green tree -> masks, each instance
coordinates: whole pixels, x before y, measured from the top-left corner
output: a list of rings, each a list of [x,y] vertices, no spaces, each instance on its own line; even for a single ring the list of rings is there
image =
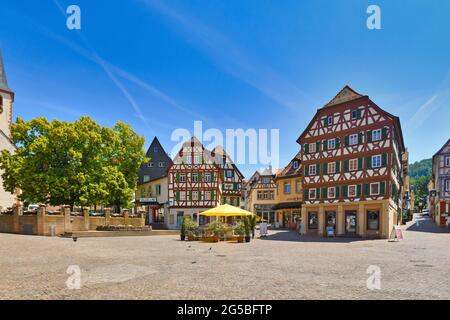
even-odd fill
[[[144,138],[137,135],[130,126],[119,121],[112,129],[101,126],[88,117],[83,117],[72,123],[55,120],[50,122],[44,118],[36,118],[28,122],[18,118],[16,123],[12,125],[12,139],[18,150],[13,154],[6,150],[2,151],[0,158],[0,168],[4,171],[2,175],[5,189],[12,192],[18,187],[22,190],[22,199],[37,203],[45,203],[53,205],[114,205],[119,207],[128,206],[132,197],[137,181],[137,173],[141,164],[146,161],[145,154],[143,148]]]

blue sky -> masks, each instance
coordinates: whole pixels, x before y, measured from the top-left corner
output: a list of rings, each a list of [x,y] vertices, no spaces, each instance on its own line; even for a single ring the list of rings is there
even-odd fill
[[[0,12],[0,43],[10,86],[16,93],[13,115],[28,119],[39,116],[73,121],[81,115],[89,115],[102,124],[111,126],[118,120],[130,123],[137,132],[146,137],[146,147],[156,134],[168,152],[175,143],[170,141],[171,132],[178,127],[193,130],[193,120],[202,120],[204,128],[253,128],[280,129],[280,162],[283,166],[295,155],[299,148],[295,141],[317,110],[327,102],[346,84],[361,93],[369,95],[379,106],[400,117],[411,161],[431,157],[450,136],[450,2],[445,0],[425,1],[367,1],[345,0],[338,1],[198,0],[163,1],[143,0],[119,1],[30,1],[3,0]],[[64,10],[72,3],[81,7],[81,31],[67,30]],[[381,7],[382,30],[369,30],[366,26],[367,8],[371,3]],[[262,165],[246,165],[240,167],[247,178]]]

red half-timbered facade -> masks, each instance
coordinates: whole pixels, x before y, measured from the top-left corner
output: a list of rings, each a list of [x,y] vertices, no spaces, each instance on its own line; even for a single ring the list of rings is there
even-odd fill
[[[331,234],[342,234],[366,236],[388,237],[390,230],[401,215],[403,182],[404,174],[402,156],[405,150],[399,118],[385,111],[366,96],[358,93],[346,86],[327,104],[318,110],[306,129],[296,141],[301,145],[301,158],[303,166],[302,184],[304,189],[303,233]]]

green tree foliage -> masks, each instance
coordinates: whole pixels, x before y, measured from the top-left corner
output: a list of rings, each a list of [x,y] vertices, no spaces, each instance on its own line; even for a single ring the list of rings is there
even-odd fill
[[[410,179],[410,184],[414,186],[415,198],[415,205],[418,206],[420,201],[425,198],[428,194],[428,184],[431,179],[432,165],[432,159],[423,159],[425,160],[418,161],[410,165],[409,172],[411,180]]]
[[[83,117],[72,123],[55,120],[51,122],[44,118],[36,118],[28,122],[18,118],[16,123],[12,125],[12,139],[18,150],[13,154],[6,150],[2,151],[0,158],[0,167],[3,171],[2,177],[5,190],[12,192],[18,187],[22,190],[22,199],[35,203],[45,203],[53,205],[114,205],[118,207],[129,206],[137,181],[137,173],[141,164],[146,161],[145,154],[143,148],[144,138],[137,135],[130,126],[119,121],[112,129],[101,126],[88,117]]]

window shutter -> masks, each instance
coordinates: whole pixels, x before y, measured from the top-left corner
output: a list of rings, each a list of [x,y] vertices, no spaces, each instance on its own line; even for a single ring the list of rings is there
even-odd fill
[[[202,181],[202,173],[198,173],[198,180],[199,182]]]
[[[344,163],[344,172],[348,172],[349,168],[349,160],[345,160]]]
[[[237,199],[237,205],[239,208],[240,204],[240,197],[235,198]]]
[[[178,191],[176,191],[176,200],[179,201],[180,199],[180,192]]]
[[[326,117],[322,119],[323,126],[326,127],[327,125],[327,118]]]
[[[358,158],[358,170],[362,170],[363,164],[363,158]]]
[[[222,202],[222,204],[226,204],[226,197],[223,197]]]
[[[214,200],[215,198],[215,193],[213,189],[211,192],[211,200]]]
[[[198,194],[199,198],[197,199],[202,200],[203,195],[201,191],[199,191]]]
[[[316,198],[318,198],[318,200],[321,196],[321,189],[320,188],[316,188]]]
[[[328,165],[329,164],[325,163],[323,165],[323,174],[327,174],[328,172]]]
[[[342,187],[343,197],[347,198],[345,197],[348,197],[348,186],[344,186]]]
[[[344,139],[344,142],[346,146],[349,146],[349,137],[347,134]]]
[[[326,150],[324,151],[328,150],[327,140],[324,140],[323,143],[323,150]]]
[[[366,160],[366,167],[367,169],[371,169],[372,167],[372,159],[371,157],[367,157]]]
[[[308,189],[304,189],[304,200],[308,200],[309,198],[309,190]]]
[[[189,200],[192,201],[192,191],[189,191]]]
[[[367,130],[367,142],[372,142],[372,130]]]
[[[335,163],[336,167],[336,173],[340,173],[340,161],[336,161],[336,165]]]
[[[214,172],[212,172],[211,175],[211,182],[214,182]]]
[[[309,165],[306,165],[304,168],[304,176],[309,176]]]
[[[305,143],[304,146],[305,155],[306,154],[310,153],[309,152],[309,144]]]
[[[362,144],[363,142],[363,134],[361,131],[358,135],[358,144]]]
[[[385,127],[383,128],[382,129],[382,140],[386,140],[387,136],[387,128]]]
[[[180,174],[178,173],[176,173],[176,182],[179,182]]]
[[[381,159],[382,157],[382,167],[386,167],[387,163],[387,154],[382,154]]]
[[[358,184],[357,187],[357,196],[359,196],[360,198],[361,194],[362,188],[361,184]]]
[[[327,187],[323,187],[322,190],[322,197],[320,198],[328,198],[328,189]]]
[[[386,191],[386,182],[384,181],[380,183],[380,195],[384,195]]]
[[[340,191],[341,187],[340,186],[336,186],[335,191],[336,198],[339,198],[340,196]]]
[[[364,184],[364,194],[367,196],[371,195],[370,194],[370,184]]]
[[[321,151],[321,142],[319,141],[317,142],[316,143],[316,151],[319,152]]]
[[[335,141],[336,145],[336,148],[340,147],[340,139],[338,136]]]
[[[321,172],[320,168],[320,164],[316,164],[316,175],[320,175],[320,170]]]

